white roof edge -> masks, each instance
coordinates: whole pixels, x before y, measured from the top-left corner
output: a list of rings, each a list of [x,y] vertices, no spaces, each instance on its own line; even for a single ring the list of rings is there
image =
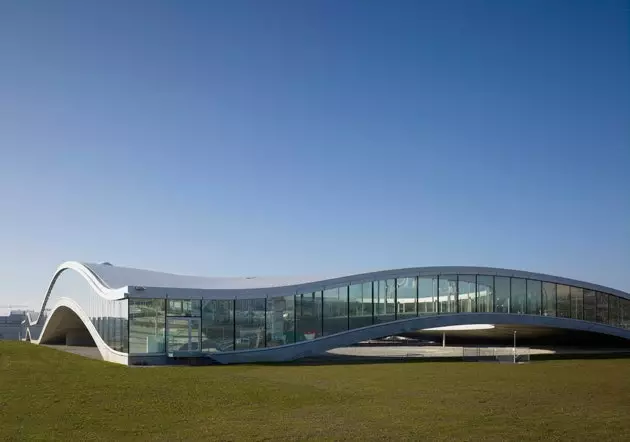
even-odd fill
[[[603,292],[630,299],[630,293],[593,283],[539,273],[501,268],[464,266],[451,266],[417,267],[376,271],[347,275],[341,275],[329,277],[315,276],[269,277],[205,277],[181,275],[142,269],[114,266],[109,264],[77,263],[88,269],[104,286],[113,290],[125,287],[143,287],[227,291],[263,291],[267,289],[302,289],[329,287],[381,279],[419,275],[424,276],[452,274],[474,274],[526,278],[567,285]]]

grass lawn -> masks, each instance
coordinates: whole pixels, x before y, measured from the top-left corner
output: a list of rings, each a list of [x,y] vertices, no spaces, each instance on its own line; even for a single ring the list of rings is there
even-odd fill
[[[54,439],[68,441],[101,440],[329,440],[587,440],[591,441],[630,440],[630,359],[544,361],[519,366],[482,363],[443,363],[421,362],[338,365],[275,365],[127,368],[21,342],[0,342],[0,440]]]

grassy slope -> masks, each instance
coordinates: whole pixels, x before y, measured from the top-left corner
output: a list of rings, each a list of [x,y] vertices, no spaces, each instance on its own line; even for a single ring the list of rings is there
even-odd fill
[[[541,362],[518,366],[481,363],[401,363],[361,365],[295,366],[238,366],[127,368],[23,343],[0,342],[0,440],[50,439],[69,440],[176,440],[180,439],[261,440],[298,439],[503,440],[628,440],[630,436],[630,359]]]

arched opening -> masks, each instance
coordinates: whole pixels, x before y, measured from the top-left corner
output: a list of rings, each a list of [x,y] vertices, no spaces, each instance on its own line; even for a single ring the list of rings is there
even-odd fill
[[[70,308],[64,306],[59,306],[52,314],[44,331],[39,342],[40,344],[96,347],[96,343],[85,325],[78,315]]]

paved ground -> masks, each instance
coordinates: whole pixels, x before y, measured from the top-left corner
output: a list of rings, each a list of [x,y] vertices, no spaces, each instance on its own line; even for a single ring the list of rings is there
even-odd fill
[[[43,345],[43,346],[60,350],[72,353],[86,357],[94,359],[103,360],[97,347],[72,346],[60,345]]]

